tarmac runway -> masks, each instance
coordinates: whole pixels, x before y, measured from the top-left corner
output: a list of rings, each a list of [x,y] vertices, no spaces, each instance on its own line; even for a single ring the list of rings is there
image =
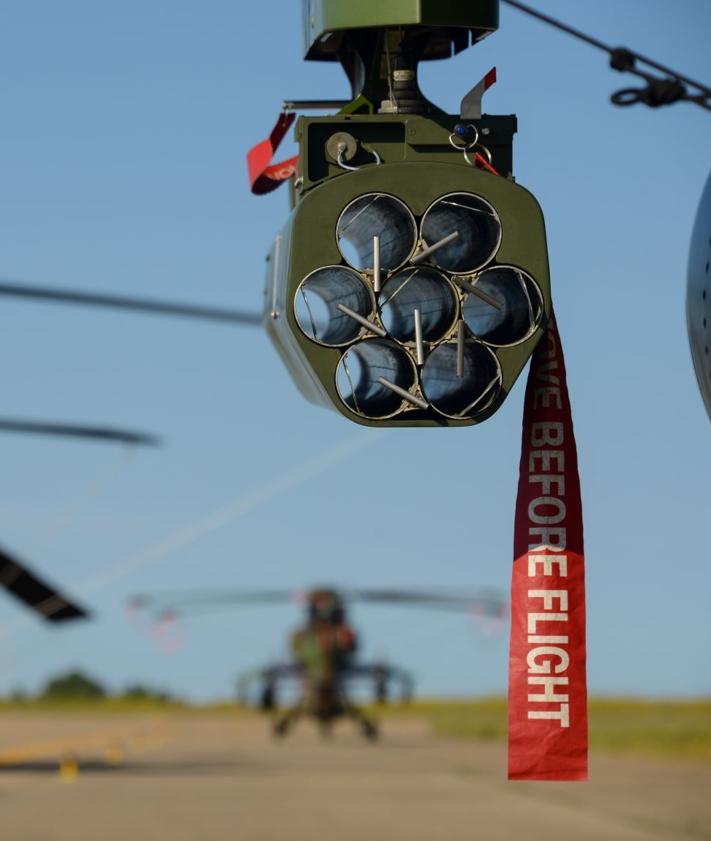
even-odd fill
[[[508,783],[505,779],[505,747],[499,743],[459,742],[434,738],[424,721],[409,719],[384,720],[382,741],[374,746],[363,741],[347,721],[325,742],[306,721],[284,742],[274,742],[262,718],[224,714],[51,714],[33,712],[0,714],[0,838],[4,841],[289,841],[504,841],[661,841],[711,839],[711,766],[699,763],[593,756],[590,783]]]

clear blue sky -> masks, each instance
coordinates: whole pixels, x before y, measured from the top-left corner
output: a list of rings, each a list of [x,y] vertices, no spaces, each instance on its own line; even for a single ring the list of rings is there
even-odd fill
[[[129,593],[171,588],[316,584],[509,587],[524,377],[494,419],[467,429],[369,431],[302,400],[261,331],[0,301],[2,414],[107,422],[155,430],[167,437],[167,447],[152,452],[3,436],[0,541],[95,608],[95,622],[50,632],[7,598],[0,598],[0,694],[18,685],[34,690],[48,674],[79,665],[117,688],[131,680],[147,680],[195,698],[227,696],[238,672],[282,651],[285,633],[299,619],[296,608],[252,610],[185,623],[183,650],[168,657],[126,619],[121,604]],[[691,224],[711,159],[711,115],[687,103],[658,111],[610,106],[609,93],[632,82],[606,67],[605,56],[504,6],[499,33],[455,59],[422,67],[422,87],[435,102],[454,112],[463,93],[495,63],[499,81],[486,98],[487,112],[519,115],[514,173],[539,199],[546,215],[555,302],[567,358],[583,488],[587,548],[590,687],[595,693],[694,694],[711,692],[710,540],[711,428],[695,388],[684,321],[685,271]],[[5,5],[0,15],[0,69],[3,127],[0,136],[0,276],[18,280],[259,309],[265,251],[288,212],[286,191],[255,199],[248,193],[244,152],[268,132],[284,98],[345,97],[346,81],[338,66],[301,62],[300,4],[172,0],[115,3],[29,1]],[[467,618],[359,607],[353,613],[368,652],[386,655],[416,671],[422,691],[446,693],[504,692],[507,667],[507,636],[487,637]],[[711,5],[703,0],[661,1],[540,2],[537,6],[611,43],[627,45],[709,82]],[[238,502],[221,525],[168,552],[144,553],[233,500]],[[331,466],[313,466],[324,453]]]

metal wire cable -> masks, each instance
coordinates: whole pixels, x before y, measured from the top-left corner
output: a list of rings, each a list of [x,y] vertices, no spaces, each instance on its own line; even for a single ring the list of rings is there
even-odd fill
[[[502,0],[502,2],[606,53],[610,56],[610,66],[619,71],[635,75],[647,82],[647,88],[621,90],[611,96],[613,103],[619,105],[629,105],[641,102],[651,107],[656,107],[680,101],[688,101],[696,104],[707,110],[711,110],[711,104],[707,101],[711,96],[711,88],[656,61],[624,47],[611,47],[598,39],[540,11],[516,0]],[[638,69],[636,63],[641,63],[662,73],[666,74],[666,78],[660,78]],[[699,93],[688,93],[687,85],[697,89]]]

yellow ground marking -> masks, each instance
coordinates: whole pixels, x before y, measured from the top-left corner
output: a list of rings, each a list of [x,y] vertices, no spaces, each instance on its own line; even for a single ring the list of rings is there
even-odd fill
[[[137,731],[97,731],[54,740],[26,744],[0,751],[0,767],[16,765],[33,761],[58,759],[60,763],[60,770],[67,757],[73,757],[75,764],[79,762],[80,753],[99,751],[109,764],[117,765],[122,763],[128,750],[133,753],[139,754],[158,749],[174,740],[174,735],[162,722],[149,729],[143,727]],[[69,765],[67,773],[71,775],[71,769]]]
[[[79,765],[76,756],[72,753],[67,753],[61,758],[59,766],[59,773],[60,781],[64,783],[70,783],[77,780],[79,773]]]

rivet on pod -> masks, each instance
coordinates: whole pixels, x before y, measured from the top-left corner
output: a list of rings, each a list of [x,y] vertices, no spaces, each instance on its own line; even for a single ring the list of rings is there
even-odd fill
[[[408,392],[416,382],[416,370],[410,356],[401,348],[390,340],[370,339],[353,344],[343,355],[336,371],[336,385],[340,398],[351,411],[369,419],[383,419],[398,413],[406,401],[426,409],[425,402]]]
[[[347,205],[338,220],[336,230],[338,246],[345,260],[355,269],[365,272],[373,272],[375,251],[379,252],[379,266],[382,271],[391,272],[405,263],[414,251],[417,239],[417,227],[412,213],[402,201],[390,195],[378,193],[370,193],[357,198]]]
[[[463,318],[469,329],[480,340],[495,346],[507,346],[519,343],[529,337],[540,323],[543,312],[543,302],[540,290],[530,275],[515,267],[502,265],[489,268],[474,278],[469,278],[468,282],[497,302],[499,307],[494,307],[477,295],[468,293],[462,305]]]
[[[326,266],[311,273],[302,281],[296,293],[294,304],[295,317],[301,329],[307,337],[323,345],[334,347],[347,344],[359,337],[363,328],[361,324],[343,311],[339,304],[366,319],[375,309],[374,297],[366,282],[354,271],[342,266]]]
[[[481,268],[492,259],[499,247],[502,235],[500,219],[494,209],[484,198],[468,193],[453,193],[444,196],[434,202],[424,214],[421,224],[421,238],[426,249],[457,233],[451,241],[434,251],[431,258],[435,265],[446,271],[462,274],[471,273]]]
[[[419,266],[406,268],[392,275],[384,285],[379,302],[379,312],[384,326],[390,336],[401,342],[407,342],[415,340],[415,310],[420,310],[422,327],[422,336],[425,341],[438,341],[451,329],[457,316],[457,298],[451,283],[442,273],[430,267]]]
[[[479,343],[465,342],[458,366],[458,342],[446,342],[434,349],[425,362],[421,377],[423,391],[430,404],[443,415],[453,418],[473,417],[488,407],[499,391],[501,380],[501,374],[497,360],[492,351]]]

